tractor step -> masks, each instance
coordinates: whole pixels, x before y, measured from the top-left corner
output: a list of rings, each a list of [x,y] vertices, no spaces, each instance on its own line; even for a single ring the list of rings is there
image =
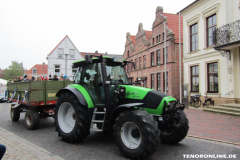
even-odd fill
[[[93,113],[91,124],[90,129],[92,131],[96,131],[100,132],[104,130],[103,129],[105,117],[106,112],[102,111],[97,111],[98,108],[102,108],[100,107],[95,107]],[[104,115],[103,118],[104,119],[96,120],[96,114],[99,114]],[[102,124],[102,126],[101,124],[102,128],[95,128],[94,125],[95,123]]]
[[[90,129],[90,131],[95,131],[102,132],[102,129],[95,128],[91,128],[93,129]]]
[[[105,121],[103,120],[92,120],[92,122],[103,123]]]
[[[92,113],[99,114],[105,114],[105,112],[94,112]]]

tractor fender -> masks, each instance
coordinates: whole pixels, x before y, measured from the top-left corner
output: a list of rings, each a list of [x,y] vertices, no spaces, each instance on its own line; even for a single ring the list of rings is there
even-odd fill
[[[59,97],[62,93],[66,92],[70,92],[75,95],[78,99],[81,105],[86,106],[88,106],[88,104],[85,98],[81,92],[77,89],[72,87],[66,87],[60,90],[56,93],[56,97]]]
[[[145,104],[143,103],[127,103],[129,104],[124,104],[120,105],[114,109],[112,113],[111,120],[112,122],[117,118],[120,113],[124,111],[129,109],[133,109],[135,107],[141,107]]]

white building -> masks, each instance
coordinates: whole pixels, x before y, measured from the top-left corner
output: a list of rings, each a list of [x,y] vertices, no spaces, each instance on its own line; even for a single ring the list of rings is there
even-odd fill
[[[47,57],[48,63],[48,75],[52,74],[51,75],[51,76],[56,75],[59,77],[62,75],[67,75],[71,80],[75,71],[72,68],[72,63],[78,60],[81,60],[85,58],[80,54],[80,53],[68,36],[66,35],[54,49],[49,53]]]
[[[180,13],[183,17],[183,43],[184,45],[183,50],[184,54],[183,58],[184,72],[184,83],[187,89],[184,94],[188,96],[198,94],[205,96],[212,97],[215,102],[215,105],[226,103],[233,103],[240,102],[240,27],[240,0],[196,0],[195,1],[180,11]]]

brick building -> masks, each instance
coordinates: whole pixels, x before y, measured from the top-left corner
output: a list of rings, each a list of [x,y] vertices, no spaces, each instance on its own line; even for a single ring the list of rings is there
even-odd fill
[[[135,71],[132,66],[133,65],[127,67],[127,71],[131,82],[137,81],[141,82],[141,86],[165,92],[165,87],[166,89],[166,93],[170,95],[175,95],[180,93],[180,87],[179,83],[180,78],[179,73],[180,72],[179,67],[179,15],[175,14],[163,13],[163,7],[157,7],[156,12],[156,17],[152,27],[152,31],[147,31],[143,29],[143,25],[141,22],[139,25],[137,34],[133,36],[127,33],[126,37],[125,50],[122,58],[135,62]],[[166,34],[166,58],[164,58],[164,34]],[[165,85],[165,67],[164,62],[166,59],[166,87]],[[166,33],[164,33],[164,22],[166,22]],[[181,40],[181,50],[183,49],[182,44],[183,44]],[[181,18],[181,29],[182,27],[182,16]],[[183,74],[183,65],[181,71]],[[182,29],[181,31],[181,38],[182,36]]]

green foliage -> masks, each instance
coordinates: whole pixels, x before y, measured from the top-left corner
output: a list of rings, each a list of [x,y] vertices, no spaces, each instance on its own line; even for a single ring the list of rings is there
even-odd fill
[[[7,80],[12,79],[15,75],[15,77],[19,76],[23,76],[24,71],[23,64],[21,63],[16,62],[18,61],[11,61],[12,65],[9,66],[8,69],[5,69],[4,74],[4,79]]]

